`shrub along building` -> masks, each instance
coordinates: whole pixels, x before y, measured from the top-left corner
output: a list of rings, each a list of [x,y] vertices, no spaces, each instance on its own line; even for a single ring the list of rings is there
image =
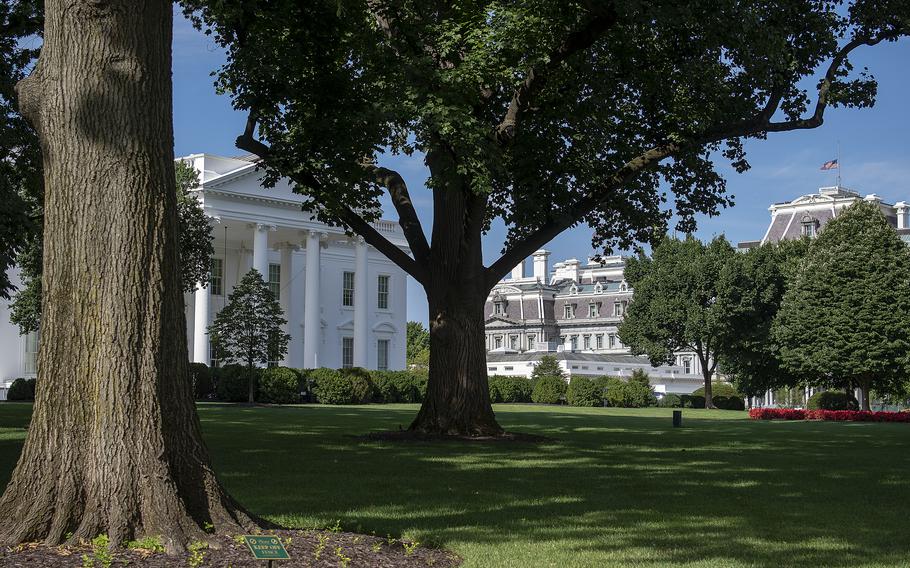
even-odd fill
[[[532,257],[532,272],[525,272],[525,261],[514,268],[510,277],[501,281],[493,288],[485,306],[488,374],[530,376],[534,366],[544,355],[554,355],[568,375],[629,377],[637,368],[647,371],[656,393],[690,393],[704,385],[698,360],[692,353],[676,353],[675,364],[652,367],[647,358],[632,356],[628,348],[619,341],[617,328],[634,293],[623,278],[625,259],[619,256],[604,257],[600,262],[589,261],[584,265],[575,258],[554,264],[551,273],[548,250],[538,250]]]
[[[403,369],[405,365],[406,335],[406,275],[402,270],[359,238],[346,235],[341,229],[327,226],[301,210],[301,196],[294,194],[285,179],[272,188],[262,188],[262,173],[248,157],[231,158],[205,154],[195,154],[181,159],[191,162],[200,175],[201,185],[196,191],[213,226],[214,246],[210,285],[185,296],[189,353],[193,361],[212,365],[207,328],[226,303],[231,290],[252,267],[258,269],[282,305],[291,339],[283,365],[300,368],[358,366],[371,369]],[[9,323],[9,302],[0,300],[0,388],[14,378],[35,376],[38,334],[19,335],[18,328]],[[372,225],[395,244],[406,250],[406,242],[397,222],[381,220]]]

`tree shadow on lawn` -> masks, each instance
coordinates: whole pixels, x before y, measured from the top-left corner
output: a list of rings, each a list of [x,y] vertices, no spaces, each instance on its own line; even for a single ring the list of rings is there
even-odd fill
[[[519,408],[496,409],[505,428],[554,437],[559,441],[537,445],[425,443],[408,444],[356,441],[349,435],[408,424],[417,407],[311,407],[240,409],[202,406],[199,413],[216,468],[229,490],[252,511],[289,526],[329,525],[340,519],[344,529],[407,536],[423,542],[452,547],[471,563],[516,565],[687,564],[710,566],[815,566],[898,565],[910,549],[903,504],[910,495],[906,473],[910,464],[910,427],[900,424],[772,423],[707,418],[687,420],[685,429],[673,429],[668,416],[619,416],[601,411],[544,412]],[[3,440],[0,430],[0,479],[7,480],[22,441]]]

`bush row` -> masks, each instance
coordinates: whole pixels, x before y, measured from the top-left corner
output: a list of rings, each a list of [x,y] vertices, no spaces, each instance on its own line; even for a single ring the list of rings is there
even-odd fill
[[[891,412],[869,411],[839,410],[809,410],[782,408],[754,408],[749,411],[750,418],[761,420],[812,420],[837,421],[886,422],[910,423],[910,412]]]
[[[33,401],[35,397],[35,393],[36,379],[32,378],[28,379],[24,378],[17,378],[12,383],[7,393],[7,401]]]
[[[812,395],[807,402],[807,408],[810,410],[830,410],[834,411],[841,410],[859,410],[859,404],[857,400],[853,395],[849,395],[844,392],[828,391],[820,391]]]

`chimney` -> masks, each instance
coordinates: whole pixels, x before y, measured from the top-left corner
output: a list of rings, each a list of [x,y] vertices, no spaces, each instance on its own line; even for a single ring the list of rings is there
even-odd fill
[[[897,213],[897,229],[905,229],[910,228],[910,225],[908,225],[908,211],[910,211],[910,205],[904,201],[900,201],[895,204],[895,208]]]
[[[524,269],[525,261],[523,260],[512,269],[511,276],[511,280],[519,280],[525,278],[525,273]]]
[[[548,258],[551,253],[543,248],[533,253],[533,276],[543,284],[548,284],[549,272],[549,262]]]

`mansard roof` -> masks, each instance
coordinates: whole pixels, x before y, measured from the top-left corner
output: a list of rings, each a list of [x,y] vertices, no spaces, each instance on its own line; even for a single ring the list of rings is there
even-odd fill
[[[551,352],[543,351],[530,351],[521,353],[515,352],[506,352],[488,351],[487,356],[487,363],[530,361],[536,361],[547,355],[552,356],[559,361],[576,361],[608,363],[646,364],[650,365],[648,358],[630,355],[616,354],[607,354],[572,351]]]

